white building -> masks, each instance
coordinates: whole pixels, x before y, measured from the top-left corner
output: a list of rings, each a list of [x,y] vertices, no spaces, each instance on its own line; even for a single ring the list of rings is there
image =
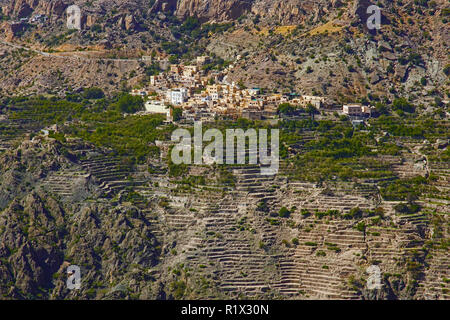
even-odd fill
[[[160,114],[166,114],[167,119],[170,119],[171,115],[171,111],[169,107],[164,104],[164,102],[156,100],[150,100],[145,103],[145,109],[147,113]]]
[[[45,22],[47,19],[48,18],[44,15],[40,14],[37,14],[33,16],[31,20],[32,23],[41,22]]]
[[[255,96],[259,95],[260,91],[260,89],[258,88],[253,88],[251,89],[247,89],[248,94],[251,96]]]
[[[148,95],[148,92],[147,91],[142,89],[143,90],[139,89],[134,89],[131,91],[131,95],[136,96],[140,96],[144,97]]]
[[[181,89],[177,89],[169,90],[167,92],[167,99],[169,102],[170,103],[174,105],[180,105],[187,100],[188,94],[188,92],[186,88],[179,88]]]

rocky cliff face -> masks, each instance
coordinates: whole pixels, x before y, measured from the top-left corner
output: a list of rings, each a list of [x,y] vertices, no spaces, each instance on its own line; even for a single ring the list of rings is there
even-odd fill
[[[11,0],[7,6],[4,6],[4,13],[8,15],[15,16],[19,18],[27,17],[33,12],[44,14],[49,16],[53,15],[60,16],[64,13],[64,10],[71,4],[65,2],[61,0]]]
[[[311,18],[316,21],[325,14],[330,13],[333,9],[337,9],[343,5],[339,0],[330,1],[312,0],[303,1],[299,0],[290,0],[286,1],[280,0],[270,1],[256,0],[253,5],[251,11],[254,14],[260,15],[267,23],[296,24]]]
[[[35,140],[26,142],[13,152],[2,156],[0,166],[1,188],[2,199],[2,209],[0,215],[0,291],[4,297],[19,299],[35,297],[56,298],[73,297],[81,293],[71,292],[66,287],[67,267],[75,263],[80,266],[83,277],[99,286],[112,282],[121,283],[126,273],[129,278],[126,283],[137,283],[133,279],[149,280],[150,274],[146,271],[157,263],[158,245],[149,228],[150,224],[147,217],[136,208],[124,206],[112,206],[108,203],[100,204],[78,203],[74,202],[68,206],[61,203],[59,199],[39,188],[32,190],[28,186],[35,185],[38,179],[44,179],[49,174],[67,166],[71,161],[61,154],[61,145],[53,140],[43,143]],[[119,298],[128,294],[129,284],[126,288],[119,287],[103,292],[102,297]],[[150,299],[151,285],[143,287],[144,280],[137,291]],[[84,291],[84,296],[94,296]]]
[[[121,207],[113,208],[106,205],[88,205],[71,209],[64,208],[54,199],[47,194],[32,192],[21,200],[13,201],[0,216],[0,221],[2,226],[0,250],[0,264],[1,292],[12,298],[28,298],[35,295],[50,298],[47,291],[52,288],[52,296],[61,298],[70,294],[66,287],[66,269],[74,262],[82,268],[83,277],[88,281],[99,283],[117,281],[120,274],[130,273],[131,277],[128,282],[134,277],[148,278],[144,271],[132,270],[134,265],[146,270],[155,265],[157,252],[155,239],[148,228],[149,222],[136,209]],[[103,294],[118,297],[123,293],[112,290]],[[138,291],[144,294],[152,290],[140,287]]]
[[[85,6],[85,1],[77,1],[75,3],[86,10],[114,8],[129,10],[135,7],[146,13],[146,8],[153,13],[161,12],[165,13],[172,12],[179,18],[185,18],[189,16],[194,16],[203,21],[214,21],[218,22],[234,20],[243,15],[251,13],[258,16],[263,20],[268,23],[294,24],[304,20],[306,15],[310,16],[312,12],[315,17],[328,13],[331,10],[339,8],[344,4],[339,0],[328,1],[322,0],[310,0],[306,1],[296,0],[276,0],[272,1],[262,0],[251,0],[247,1],[233,0],[156,0],[150,8],[147,2],[141,0],[107,1],[102,0],[93,5]],[[34,11],[38,13],[44,13],[48,15],[62,16],[66,7],[74,2],[59,0],[11,0],[8,5],[4,6],[4,11],[6,14],[16,16],[20,18],[28,16]],[[365,5],[367,1],[358,1],[354,1],[355,11]]]
[[[176,13],[179,17],[196,16],[201,18],[204,20],[214,20],[219,21],[236,19],[251,9],[252,1],[227,0],[225,1],[191,0],[181,0],[177,2]]]
[[[445,93],[447,76],[443,71],[449,61],[444,44],[450,41],[446,26],[446,2],[442,0],[426,5],[412,1],[397,2],[381,1],[383,28],[378,32],[366,30],[367,8],[374,1],[364,0],[344,1],[308,0],[251,0],[247,1],[227,0],[157,0],[149,2],[142,0],[100,0],[91,5],[84,1],[77,1],[83,12],[83,31],[70,34],[64,25],[64,11],[69,2],[61,0],[11,0],[2,2],[3,11],[14,19],[34,13],[43,13],[50,16],[49,22],[41,25],[13,24],[4,21],[3,30],[7,40],[54,51],[68,51],[70,56],[85,56],[78,52],[101,49],[96,53],[103,57],[136,58],[157,51],[163,59],[171,55],[181,58],[188,50],[195,50],[190,56],[212,53],[235,63],[228,79],[250,86],[295,90],[308,94],[330,95],[334,99],[341,94],[355,98],[374,93],[381,96],[402,91],[402,86],[406,86],[405,95],[412,94],[419,96],[435,87]],[[145,78],[145,69],[132,61],[122,63],[113,70],[94,60],[71,60],[76,70],[88,71],[78,72],[62,67],[68,63],[60,59],[52,59],[45,54],[15,58],[22,67],[12,66],[6,54],[0,56],[0,65],[9,75],[0,80],[1,89],[8,92],[19,91],[23,93],[50,90],[60,90],[68,79],[76,86],[102,86],[108,91],[118,88],[130,72],[126,85],[133,86]],[[193,42],[190,34],[182,40],[179,28],[187,16],[197,17],[202,22],[234,22],[234,26],[223,32],[204,34]],[[428,87],[417,87],[418,83],[427,83]],[[96,69],[104,77],[97,77],[97,72],[89,72]],[[53,74],[62,74],[55,82]],[[107,74],[118,74],[109,80]],[[38,70],[46,63],[45,71]],[[236,62],[238,56],[244,57]]]
[[[132,178],[124,182],[113,158],[99,155],[100,149],[76,139],[69,139],[64,143],[41,137],[24,143],[0,156],[1,194],[7,193],[13,196],[1,206],[0,215],[0,299],[145,299],[184,298],[197,299],[209,297],[228,299],[252,298],[277,299],[438,299],[448,299],[448,247],[433,246],[432,242],[448,241],[447,219],[448,205],[436,207],[433,214],[396,215],[392,210],[393,203],[377,201],[370,186],[356,188],[350,181],[341,185],[325,182],[328,187],[289,179],[285,176],[266,177],[259,175],[259,168],[254,166],[235,167],[231,170],[235,185],[219,189],[212,179],[207,185],[184,190],[162,170],[138,175],[146,182],[134,190],[135,200],[128,193],[133,184]],[[99,196],[92,192],[89,199],[79,201],[66,195],[85,173],[105,179],[101,184],[105,189],[123,183],[114,198]],[[365,290],[366,268],[376,263],[383,272],[383,290]],[[71,264],[81,267],[82,289],[70,291],[66,286],[67,269]],[[331,214],[337,210],[347,214],[351,208],[374,209],[381,205],[380,217],[363,215],[358,219]],[[190,174],[209,176],[212,168],[193,167]],[[14,190],[6,172],[10,166],[17,174]],[[279,217],[281,207],[292,208],[289,217]],[[24,171],[35,177],[43,176],[38,180],[17,176]]]
[[[326,11],[332,8],[338,8],[343,4],[338,0],[329,1],[315,0],[311,1],[291,0],[286,1],[280,0],[271,1],[257,0],[244,1],[236,0],[223,0],[219,1],[207,0],[157,0],[152,9],[154,12],[159,11],[174,11],[178,17],[183,18],[190,16],[195,16],[204,21],[227,21],[235,19],[245,14],[251,13],[255,15],[259,15],[265,21],[271,23],[279,22],[280,23],[295,23],[303,20],[305,14],[313,12],[317,13],[322,10]]]

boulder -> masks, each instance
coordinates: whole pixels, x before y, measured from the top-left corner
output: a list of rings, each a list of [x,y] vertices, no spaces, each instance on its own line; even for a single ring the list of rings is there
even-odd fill
[[[448,140],[438,139],[437,140],[435,144],[435,149],[445,149],[448,145]]]
[[[126,15],[124,21],[124,26],[127,31],[131,30],[135,30],[137,26],[137,23],[133,15]]]
[[[392,52],[393,50],[392,46],[387,42],[385,41],[379,41],[378,44],[378,49],[381,51],[385,51],[387,50]]]

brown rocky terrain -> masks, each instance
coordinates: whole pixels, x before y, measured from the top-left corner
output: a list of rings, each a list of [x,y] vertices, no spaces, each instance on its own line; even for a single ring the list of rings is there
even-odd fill
[[[228,169],[235,182],[231,185],[221,183],[216,172],[206,167],[191,167],[188,176],[204,176],[206,182],[184,189],[178,179],[169,177],[165,171],[166,163],[157,158],[148,159],[153,169],[150,173],[142,166],[132,170],[106,149],[99,149],[78,139],[69,139],[63,143],[39,134],[1,155],[0,161],[2,195],[16,196],[2,199],[2,210],[0,214],[0,290],[4,298],[87,299],[245,298],[252,297],[276,299],[448,299],[448,221],[448,200],[422,198],[419,202],[424,209],[418,214],[400,215],[393,209],[399,202],[380,199],[375,181],[312,183],[289,178],[289,167],[283,164],[281,172],[273,177],[260,176],[258,166],[242,166]],[[444,178],[437,187],[448,191],[448,164],[434,163],[429,167],[417,167],[420,156],[406,154],[399,157],[386,156],[382,159],[399,175],[426,175],[428,170]],[[71,264],[80,266],[82,271],[82,289],[71,291],[65,287],[66,269]],[[382,271],[383,290],[366,290],[365,285],[368,275],[366,269],[375,263]],[[364,215],[359,218],[346,218],[345,214],[354,212],[355,208],[368,212],[374,209],[377,215]],[[283,207],[290,208],[290,216],[281,218],[276,213]]]
[[[423,4],[409,0],[401,3],[382,2],[382,28],[378,31],[367,30],[365,10],[370,1],[237,1],[233,0],[211,1],[97,1],[92,4],[81,1],[77,3],[82,9],[84,26],[82,32],[68,32],[65,28],[65,8],[70,4],[63,1],[18,1],[3,1],[2,10],[11,20],[2,22],[5,40],[39,50],[37,55],[22,60],[21,53],[2,44],[0,66],[2,73],[1,88],[9,93],[16,92],[26,93],[52,91],[57,87],[64,92],[70,87],[92,86],[97,85],[113,90],[122,85],[131,86],[146,84],[143,65],[139,68],[136,63],[123,61],[120,72],[107,70],[97,58],[137,59],[154,51],[162,59],[174,54],[165,50],[165,43],[172,42],[188,49],[182,58],[188,60],[203,52],[212,53],[236,63],[228,78],[247,85],[287,91],[293,90],[326,95],[335,100],[355,99],[371,95],[410,95],[425,102],[429,92],[435,90],[444,98],[448,88],[448,77],[443,71],[448,63],[448,27],[446,2],[442,0]],[[213,33],[198,38],[196,47],[188,45],[189,37],[179,39],[173,31],[187,16],[193,16],[208,24],[234,22],[233,26],[225,32]],[[48,15],[49,21],[37,25],[11,24],[13,20],[38,13]],[[58,79],[36,72],[34,66],[48,64],[47,73],[64,75]],[[83,69],[95,70],[100,77],[88,76]],[[54,52],[66,52],[67,59],[56,58]],[[75,72],[67,72],[65,65],[78,65]],[[70,57],[91,59],[75,62]],[[8,63],[14,53],[15,64]],[[50,52],[42,60],[42,51]],[[180,59],[182,53],[175,53]]]
[[[429,109],[435,98],[448,99],[448,73],[443,72],[448,63],[448,1],[379,1],[383,14],[382,30],[374,32],[365,27],[367,1],[282,0],[175,0],[75,1],[83,9],[83,31],[68,31],[65,26],[65,9],[73,2],[58,0],[0,0],[1,13],[0,56],[0,299],[247,299],[449,299],[449,216],[448,107]],[[161,155],[146,156],[143,163],[136,164],[115,149],[76,136],[75,127],[82,127],[92,118],[103,117],[95,112],[57,122],[60,127],[52,138],[41,131],[50,119],[37,109],[21,112],[20,95],[49,95],[46,107],[51,109],[51,120],[71,109],[49,108],[58,98],[91,86],[101,87],[107,94],[148,84],[148,67],[170,58],[185,63],[203,53],[216,55],[234,64],[227,77],[247,87],[257,86],[275,91],[323,95],[332,101],[345,102],[373,96],[387,97],[404,96],[417,106],[417,113],[402,117],[395,115],[388,121],[405,120],[398,127],[384,123],[361,130],[377,142],[369,146],[376,153],[341,166],[359,174],[342,179],[334,176],[331,166],[324,168],[330,178],[305,179],[307,168],[294,167],[295,160],[305,153],[309,143],[341,138],[327,133],[322,127],[313,131],[300,127],[292,130],[299,135],[275,176],[261,176],[259,166],[239,166],[227,167],[191,166],[182,174],[171,174],[167,158],[168,143],[159,141]],[[421,194],[401,201],[389,199],[385,193],[386,183],[417,179]],[[82,289],[71,291],[66,288],[67,266],[81,266]],[[368,266],[378,265],[382,273],[382,290],[367,290]],[[429,137],[397,134],[404,126],[412,130],[431,122],[426,128],[439,128]],[[19,22],[38,13],[49,17],[45,24]],[[188,17],[196,17],[205,26],[225,27],[203,33]],[[68,106],[85,110],[99,108],[94,102],[81,99],[81,103]],[[328,113],[316,117],[333,123],[345,121]],[[401,213],[406,205],[418,209],[413,213]],[[385,141],[394,152],[380,152]],[[349,133],[359,132],[347,121]],[[153,62],[139,59],[154,54]],[[101,123],[98,132],[108,129]],[[108,107],[99,102],[102,112]],[[145,148],[156,147],[152,141]]]

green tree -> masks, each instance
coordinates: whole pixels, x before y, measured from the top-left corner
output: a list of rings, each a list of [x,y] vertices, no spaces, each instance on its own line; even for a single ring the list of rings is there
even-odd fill
[[[93,88],[84,88],[82,96],[86,99],[101,99],[105,97],[104,93],[101,88],[95,87],[91,87]]]
[[[173,119],[174,121],[178,121],[182,119],[182,109],[180,108],[172,108],[173,115]]]
[[[443,72],[448,76],[450,76],[450,64],[448,64],[444,67]]]
[[[400,110],[406,112],[413,113],[415,110],[414,106],[408,102],[406,98],[402,97],[400,98],[396,98],[393,103],[393,109],[397,111],[398,110]]]
[[[318,111],[313,105],[309,103],[306,107],[306,110],[312,120],[314,121],[315,117],[315,114],[319,113],[318,112]]]
[[[116,105],[118,111],[126,113],[135,113],[144,109],[144,103],[143,99],[139,96],[133,96],[129,94],[123,94],[119,99]]]
[[[385,104],[384,104],[381,102],[377,102],[375,105],[375,109],[378,114],[381,115],[388,115],[389,113],[389,111]]]
[[[281,114],[290,115],[294,113],[295,109],[291,104],[287,103],[283,103],[279,105],[278,110],[277,109],[278,114]]]
[[[279,216],[284,218],[288,218],[290,216],[290,212],[286,207],[282,207],[279,211]]]

